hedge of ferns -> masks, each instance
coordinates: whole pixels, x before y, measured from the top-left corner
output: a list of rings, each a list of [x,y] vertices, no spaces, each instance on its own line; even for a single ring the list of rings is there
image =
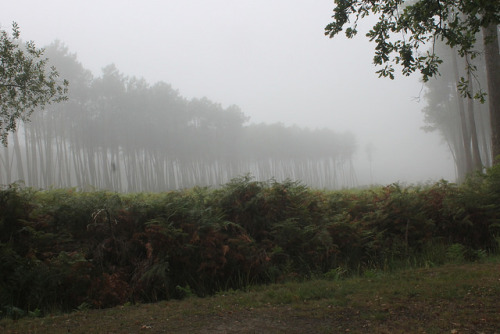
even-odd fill
[[[493,168],[485,175],[474,177],[461,186],[444,182],[423,186],[403,186],[396,184],[371,189],[328,192],[308,188],[297,182],[258,182],[247,176],[235,179],[219,189],[197,188],[175,192],[122,194],[107,192],[81,192],[71,189],[41,191],[14,185],[1,188],[0,196],[0,316],[17,316],[30,312],[43,313],[53,310],[67,311],[80,307],[108,307],[129,302],[148,302],[182,297],[191,292],[202,297],[225,289],[241,289],[249,285],[315,277],[338,277],[375,269],[388,270],[411,266],[431,266],[457,260],[475,260],[497,250],[499,231],[500,168]]]

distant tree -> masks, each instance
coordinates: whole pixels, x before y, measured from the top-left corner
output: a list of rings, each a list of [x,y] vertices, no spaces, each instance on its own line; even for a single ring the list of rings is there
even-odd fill
[[[444,62],[440,67],[440,76],[432,79],[425,83],[426,90],[424,96],[427,104],[423,110],[426,125],[423,129],[427,131],[438,131],[449,148],[455,163],[458,181],[463,181],[468,174],[482,170],[484,166],[491,166],[490,122],[487,111],[488,107],[476,100],[462,97],[457,87],[464,70],[466,59],[460,59],[456,51],[440,42],[436,44],[435,51],[442,59],[450,59],[450,62]],[[474,61],[477,65],[476,75],[479,85],[486,86],[484,57],[477,57]]]
[[[0,30],[0,139],[3,145],[6,146],[8,133],[16,131],[18,120],[28,121],[35,108],[43,108],[48,104],[65,100],[68,83],[65,79],[62,83],[57,82],[58,73],[55,67],[46,68],[48,59],[42,57],[45,49],[37,49],[32,41],[26,43],[24,47],[19,43],[20,33],[18,25],[13,22],[11,38],[5,30]]]
[[[376,45],[373,63],[382,67],[377,72],[380,77],[394,78],[394,64],[400,66],[404,75],[420,72],[424,81],[437,74],[439,65],[443,62],[434,52],[433,48],[429,51],[421,52],[420,48],[441,40],[451,47],[456,48],[460,56],[473,58],[478,54],[474,47],[479,32],[482,32],[485,55],[488,89],[488,97],[491,121],[492,153],[494,157],[500,155],[500,58],[498,40],[498,25],[500,21],[500,1],[495,0],[340,0],[335,0],[334,21],[326,26],[325,33],[331,38],[343,31],[346,24],[345,35],[350,39],[358,33],[358,21],[372,14],[377,15],[377,22],[366,35],[370,41],[375,41]],[[459,87],[462,95],[484,100],[485,95],[480,89],[472,93],[470,89],[472,82],[467,77],[460,79]]]

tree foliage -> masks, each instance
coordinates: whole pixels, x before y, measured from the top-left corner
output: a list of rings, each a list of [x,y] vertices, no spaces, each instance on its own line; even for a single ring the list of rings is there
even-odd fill
[[[44,49],[38,49],[32,41],[27,42],[23,47],[20,43],[20,31],[17,24],[13,22],[11,38],[5,30],[0,30],[0,137],[2,144],[6,147],[8,133],[16,131],[18,118],[27,122],[36,108],[43,108],[48,104],[65,100],[68,83],[65,79],[61,84],[58,80],[59,75],[55,67],[46,68],[48,59],[43,58]]]
[[[409,75],[414,72],[420,72],[424,81],[437,74],[439,64],[443,62],[432,50],[422,52],[421,48],[429,44],[433,44],[438,40],[442,40],[451,47],[456,47],[461,55],[474,53],[473,49],[477,34],[483,27],[500,23],[500,3],[496,0],[484,0],[480,1],[470,0],[422,0],[416,1],[394,0],[335,0],[334,21],[326,26],[325,34],[332,38],[344,30],[346,24],[345,35],[350,39],[357,34],[359,20],[373,14],[377,15],[377,22],[366,35],[370,41],[376,42],[375,53],[373,60],[375,65],[384,66],[376,72],[382,77],[394,78],[394,64],[401,65],[403,75]],[[355,18],[351,24],[351,17]]]

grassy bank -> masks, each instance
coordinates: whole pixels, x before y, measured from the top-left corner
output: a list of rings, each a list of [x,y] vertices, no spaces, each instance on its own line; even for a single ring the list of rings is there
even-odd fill
[[[18,320],[4,319],[0,321],[0,330],[5,333],[497,333],[500,327],[500,310],[498,304],[500,297],[500,261],[498,257],[484,263],[452,264],[438,267],[408,270],[385,273],[381,271],[370,271],[361,276],[343,279],[319,279],[262,286],[250,288],[246,291],[228,291],[204,298],[194,297],[148,304],[127,305],[101,310],[81,310],[66,314],[50,314],[42,318],[29,317]]]

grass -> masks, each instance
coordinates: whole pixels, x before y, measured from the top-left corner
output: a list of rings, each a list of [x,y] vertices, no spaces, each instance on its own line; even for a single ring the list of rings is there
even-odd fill
[[[390,273],[379,272],[352,278],[319,279],[302,282],[289,282],[275,285],[250,287],[245,291],[227,291],[208,298],[190,297],[181,301],[168,301],[152,304],[128,305],[102,310],[82,310],[67,314],[54,314],[39,318],[25,318],[15,321],[7,319],[0,320],[0,332],[5,333],[318,333],[500,333],[500,257],[486,259],[483,263],[455,264],[432,268],[407,270]]]

